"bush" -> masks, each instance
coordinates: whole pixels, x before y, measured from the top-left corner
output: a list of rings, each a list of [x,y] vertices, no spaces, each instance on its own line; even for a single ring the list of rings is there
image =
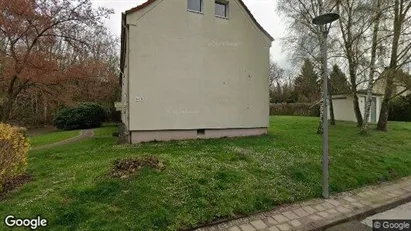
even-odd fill
[[[389,120],[394,121],[411,121],[411,95],[409,95],[405,97],[401,96],[394,99],[390,102]]]
[[[25,172],[27,165],[27,158],[28,154],[29,146],[28,140],[24,137],[24,131],[20,128],[5,124],[0,123],[0,192],[2,192],[4,188],[5,183],[22,174]]]
[[[284,115],[303,116],[320,116],[320,105],[314,105],[306,103],[284,103],[280,104],[271,104],[270,107],[270,115]]]
[[[62,110],[58,112],[52,124],[59,129],[65,130],[84,129],[100,127],[106,119],[106,113],[104,109],[100,105],[93,103],[80,103],[74,108],[67,108]]]

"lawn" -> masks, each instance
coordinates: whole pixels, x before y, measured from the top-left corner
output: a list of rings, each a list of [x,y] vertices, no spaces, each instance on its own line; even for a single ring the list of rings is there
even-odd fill
[[[31,147],[36,147],[48,144],[54,143],[68,139],[79,135],[79,130],[74,130],[72,131],[55,131],[47,133],[36,135],[29,137],[29,140]]]
[[[317,119],[308,117],[271,117],[269,136],[255,137],[140,144],[132,146],[116,145],[116,140],[109,136],[116,127],[105,127],[97,130],[95,137],[74,145],[68,145],[47,150],[31,151],[29,161],[29,171],[36,179],[16,192],[11,193],[5,201],[0,202],[0,214],[13,214],[19,217],[35,217],[39,215],[48,219],[50,230],[93,230],[97,227],[106,230],[172,230],[188,228],[222,218],[226,218],[271,209],[278,205],[321,196],[321,136],[316,135]],[[411,123],[391,123],[389,133],[373,131],[368,136],[361,136],[354,123],[338,122],[337,127],[331,127],[330,136],[330,181],[332,193],[353,189],[364,185],[411,175]],[[140,157],[153,155],[165,162],[166,168],[162,171],[144,168],[135,177],[128,179],[112,179],[108,174],[114,160],[121,157]]]

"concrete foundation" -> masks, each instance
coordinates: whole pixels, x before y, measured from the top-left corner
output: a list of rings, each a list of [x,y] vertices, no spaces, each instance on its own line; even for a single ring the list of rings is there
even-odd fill
[[[168,141],[175,140],[198,139],[208,139],[213,138],[232,137],[236,137],[255,136],[267,134],[267,128],[241,128],[237,129],[210,129],[188,130],[166,130],[144,131],[130,131],[130,140],[132,144],[137,143],[153,141]]]

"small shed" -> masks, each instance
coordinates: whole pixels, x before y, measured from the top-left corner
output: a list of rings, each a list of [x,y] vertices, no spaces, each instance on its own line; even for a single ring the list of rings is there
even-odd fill
[[[353,94],[337,94],[332,96],[333,102],[334,111],[334,115],[336,120],[346,121],[350,121],[357,122],[354,110],[353,99]],[[380,113],[382,101],[382,94],[373,93],[369,121],[371,123],[375,123],[378,121]],[[362,116],[364,116],[366,97],[366,91],[359,91],[357,94],[359,102],[359,105]]]

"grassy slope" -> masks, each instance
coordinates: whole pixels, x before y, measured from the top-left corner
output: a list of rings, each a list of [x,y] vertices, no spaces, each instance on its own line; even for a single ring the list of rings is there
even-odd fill
[[[107,230],[121,229],[146,230],[157,229],[162,230],[189,227],[222,217],[229,217],[235,214],[244,214],[272,208],[279,204],[321,196],[321,137],[315,134],[317,123],[317,118],[291,117],[271,117],[270,135],[260,137],[144,144],[131,147],[115,145],[115,140],[108,136],[116,128],[110,127],[99,129],[98,136],[75,145],[59,147],[52,150],[34,151],[30,153],[29,171],[35,176],[35,180],[10,196],[6,201],[0,202],[0,214],[12,213],[21,217],[34,217],[39,214],[49,220],[49,228],[56,230],[67,229],[92,229],[98,226]],[[377,182],[411,174],[411,124],[407,123],[392,124],[390,133],[373,132],[367,137],[360,136],[354,124],[339,122],[337,127],[333,127],[330,133],[330,175],[332,192],[338,192]],[[155,155],[166,162],[167,168],[162,172],[148,169],[144,169],[132,180],[116,180],[107,178],[107,174],[113,160],[120,157]]]
[[[74,130],[72,131],[57,131],[49,133],[41,134],[30,137],[29,138],[30,143],[31,147],[35,147],[54,143],[68,139],[79,135],[79,130]]]

